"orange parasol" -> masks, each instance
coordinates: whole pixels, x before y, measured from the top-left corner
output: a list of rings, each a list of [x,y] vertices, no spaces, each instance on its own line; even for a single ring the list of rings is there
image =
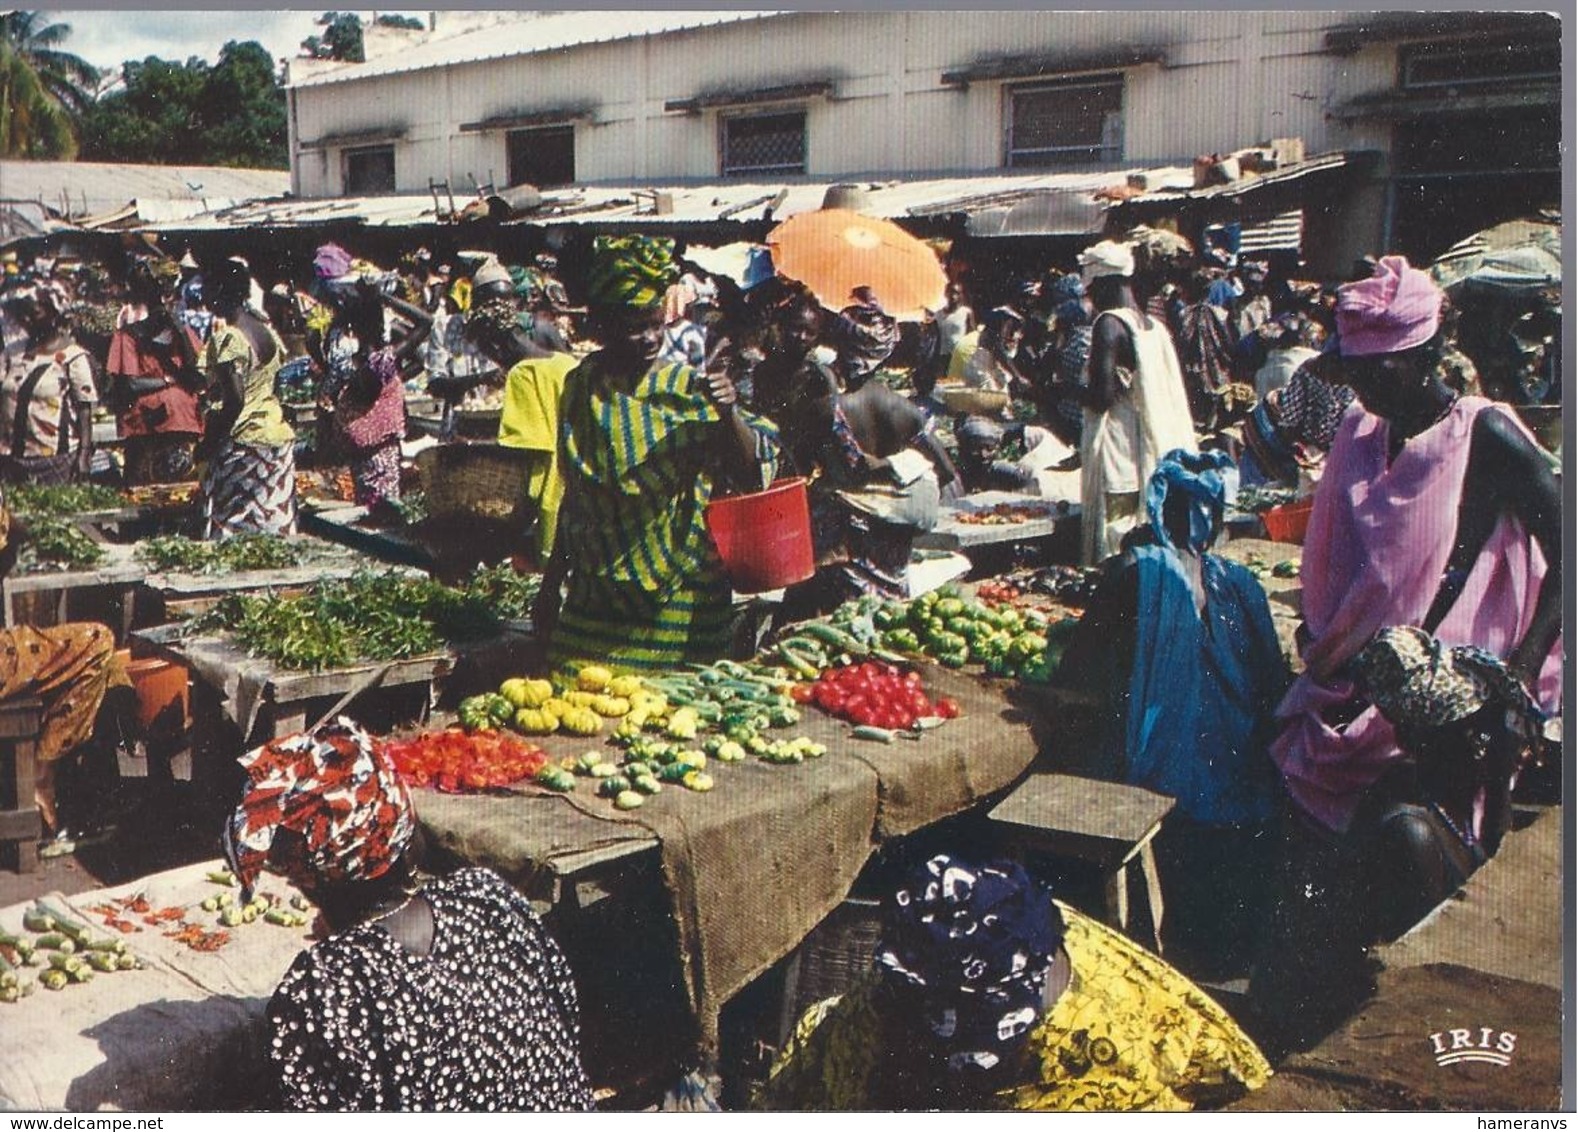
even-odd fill
[[[947,278],[931,247],[891,222],[840,209],[825,209],[794,215],[766,236],[777,272],[806,286],[826,307],[836,310],[851,304],[854,289],[869,286],[887,314],[901,320],[918,320],[926,309],[938,310],[943,304]]]

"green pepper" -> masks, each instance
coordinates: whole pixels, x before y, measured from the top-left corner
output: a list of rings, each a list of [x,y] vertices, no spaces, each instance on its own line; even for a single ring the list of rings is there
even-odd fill
[[[884,604],[873,613],[873,625],[880,630],[889,630],[904,624],[907,616],[907,610],[902,604],[894,602]]]
[[[1046,657],[1042,656],[1029,659],[1019,666],[1018,675],[1019,679],[1027,683],[1044,684],[1050,680],[1051,668]]]
[[[937,658],[945,667],[956,669],[961,668],[968,662],[968,653],[960,648],[941,653]]]
[[[946,597],[938,600],[935,605],[935,616],[945,619],[958,616],[964,612],[965,608],[964,602],[956,597]]]

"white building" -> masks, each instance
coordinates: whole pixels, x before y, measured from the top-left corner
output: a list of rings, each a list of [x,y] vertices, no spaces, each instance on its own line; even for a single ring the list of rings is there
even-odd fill
[[[1130,169],[1178,164],[1278,138],[1299,138],[1309,153],[1375,151],[1383,156],[1350,202],[1349,250],[1437,250],[1476,226],[1559,201],[1560,25],[1554,16],[1506,13],[891,11],[887,12],[584,12],[530,15],[447,36],[444,28],[364,64],[294,71],[288,80],[292,189],[306,197],[428,192],[432,183],[557,186],[815,179]]]

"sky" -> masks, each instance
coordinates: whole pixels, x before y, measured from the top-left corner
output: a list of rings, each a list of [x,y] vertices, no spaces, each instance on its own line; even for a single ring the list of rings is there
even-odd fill
[[[181,62],[194,55],[213,63],[226,41],[258,40],[276,59],[296,55],[300,41],[319,30],[314,21],[326,8],[287,11],[258,9],[208,10],[46,10],[48,21],[69,24],[73,31],[62,47],[102,69],[116,70],[128,59],[140,60],[150,55]]]

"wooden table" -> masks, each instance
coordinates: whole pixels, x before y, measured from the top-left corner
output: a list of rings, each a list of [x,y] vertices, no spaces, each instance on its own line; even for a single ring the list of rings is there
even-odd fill
[[[5,627],[27,624],[37,627],[58,625],[74,620],[98,620],[106,622],[115,633],[117,642],[122,644],[137,621],[136,590],[148,573],[146,566],[137,560],[132,546],[104,544],[105,560],[93,568],[9,575],[0,584],[0,603]]]
[[[1041,773],[1030,776],[989,814],[992,820],[1003,825],[1013,839],[1027,850],[1090,862],[1105,872],[1107,922],[1128,933],[1130,867],[1138,863],[1147,895],[1154,949],[1162,952],[1163,902],[1153,843],[1164,819],[1174,806],[1174,799],[1135,786],[1062,774]]]
[[[1038,496],[1002,491],[983,491],[963,497],[953,504],[942,508],[938,523],[931,531],[916,537],[916,547],[949,550],[961,550],[1009,542],[1020,542],[1051,537],[1064,524],[1078,515],[1078,507],[1062,501],[1044,499]],[[1040,513],[1040,517],[1020,522],[995,524],[980,524],[961,521],[961,516],[980,513],[1002,504],[1013,506]]]

